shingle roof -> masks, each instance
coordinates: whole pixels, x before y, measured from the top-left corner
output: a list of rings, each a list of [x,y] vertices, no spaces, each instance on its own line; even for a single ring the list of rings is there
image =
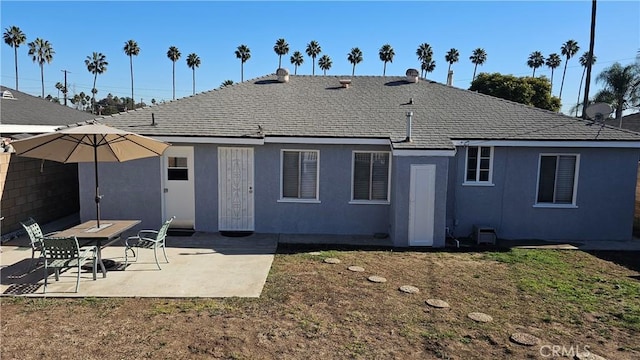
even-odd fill
[[[622,117],[622,128],[625,129],[637,132],[640,132],[640,113],[633,113],[635,114],[630,114]],[[604,122],[608,125],[610,125],[613,127],[620,127],[620,121],[613,119],[609,119]]]
[[[13,99],[8,99],[2,98],[0,101],[0,123],[4,124],[23,125],[63,125],[86,121],[95,118],[93,114],[73,109],[63,105],[53,103],[47,100],[5,87],[0,85],[0,96],[6,89],[13,95]]]
[[[591,122],[465,90],[425,80],[414,83],[407,82],[405,77],[353,76],[350,88],[342,88],[338,80],[350,77],[291,75],[289,83],[279,83],[274,74],[263,77],[158,105],[106,117],[100,121],[117,127],[152,136],[262,137],[271,136],[368,138],[392,139],[395,148],[450,149],[454,139],[521,140],[611,140],[640,141],[640,134],[611,127],[592,126]],[[412,142],[403,142],[406,136],[406,114],[413,111]],[[152,114],[157,125],[152,126]]]

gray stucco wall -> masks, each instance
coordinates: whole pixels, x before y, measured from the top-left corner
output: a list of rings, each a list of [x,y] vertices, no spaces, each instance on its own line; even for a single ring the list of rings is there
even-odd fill
[[[455,236],[466,236],[472,233],[473,224],[481,224],[495,227],[499,238],[510,239],[579,240],[626,240],[632,237],[635,191],[639,154],[637,150],[631,149],[557,148],[509,148],[502,147],[494,149],[493,172],[493,186],[463,186],[465,159],[465,148],[460,148],[450,167],[450,189],[454,189],[450,196],[447,222],[454,230]],[[535,207],[539,157],[541,153],[555,153],[580,154],[576,202],[577,208],[545,208]]]
[[[395,156],[393,160],[392,187],[392,206],[391,210],[392,218],[392,237],[395,245],[402,247],[408,246],[409,210],[410,178],[411,165],[422,164],[436,164],[436,169],[434,236],[434,240],[433,247],[444,247],[446,235],[445,230],[446,225],[447,187],[449,172],[449,157],[425,157],[407,156],[409,157]]]
[[[241,146],[254,148],[255,231],[264,233],[361,235],[390,232],[390,204],[349,204],[351,197],[351,183],[352,151],[390,151],[387,146],[354,146],[281,144],[266,144],[259,146]],[[101,202],[102,219],[142,219],[141,228],[158,228],[162,221],[161,196],[161,158],[151,158],[121,163],[100,163],[100,191],[104,196]],[[280,191],[280,149],[311,149],[320,151],[319,203],[278,202]],[[196,144],[194,148],[195,200],[195,227],[197,231],[218,232],[218,169],[217,144]],[[81,212],[82,221],[95,219],[93,168],[92,164],[80,164]],[[183,146],[187,144],[173,144]]]
[[[99,177],[100,193],[103,197],[100,202],[101,212],[101,219],[138,219],[142,221],[136,228],[154,229],[159,228],[162,222],[161,199],[161,158],[148,158],[119,163],[99,163]],[[95,179],[93,163],[80,163],[78,169],[80,196],[80,217],[82,221],[94,220],[96,216],[95,207]]]

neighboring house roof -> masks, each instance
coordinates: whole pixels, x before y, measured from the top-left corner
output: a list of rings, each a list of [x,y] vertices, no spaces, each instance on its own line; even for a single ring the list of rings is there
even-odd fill
[[[95,118],[93,114],[81,111],[34,96],[2,86],[0,86],[0,95],[6,91],[11,92],[12,98],[8,98],[4,96],[0,96],[0,121],[1,124],[21,125],[43,125],[60,126],[89,120]]]
[[[625,129],[637,132],[640,132],[640,113],[636,113],[622,117],[622,128]],[[620,127],[620,121],[613,119],[608,119],[605,123],[613,127]]]
[[[291,75],[288,83],[278,82],[275,75],[266,76],[162,104],[104,117],[98,121],[150,136],[225,137],[259,138],[266,137],[313,137],[390,139],[395,149],[453,149],[452,140],[551,140],[584,141],[605,140],[640,141],[640,134],[607,126],[596,126],[591,122],[422,79],[416,83],[409,83],[405,77],[359,76],[303,76]],[[412,112],[412,142],[405,142],[407,125],[406,114]],[[338,80],[350,78],[352,82],[348,88],[343,88]]]

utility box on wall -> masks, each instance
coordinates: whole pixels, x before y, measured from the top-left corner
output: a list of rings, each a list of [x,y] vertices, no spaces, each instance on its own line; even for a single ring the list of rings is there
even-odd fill
[[[473,233],[477,244],[481,244],[485,243],[492,244],[496,244],[497,237],[496,233],[495,228],[485,225],[473,225]]]

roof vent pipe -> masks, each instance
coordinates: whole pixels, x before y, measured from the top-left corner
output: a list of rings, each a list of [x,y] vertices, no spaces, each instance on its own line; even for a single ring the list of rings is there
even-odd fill
[[[407,135],[405,141],[410,142],[412,142],[412,120],[413,112],[410,111],[406,113],[407,123]]]
[[[283,68],[279,68],[276,72],[277,80],[278,82],[283,83],[288,83],[289,81],[289,72],[287,69]]]
[[[410,83],[417,83],[419,79],[419,73],[417,69],[411,68],[406,71],[406,81]]]
[[[453,70],[449,70],[448,73],[447,80],[447,84],[448,86],[452,86],[453,78]]]
[[[151,115],[152,121],[151,125],[154,126],[156,125],[155,121],[155,117],[153,112]]]

